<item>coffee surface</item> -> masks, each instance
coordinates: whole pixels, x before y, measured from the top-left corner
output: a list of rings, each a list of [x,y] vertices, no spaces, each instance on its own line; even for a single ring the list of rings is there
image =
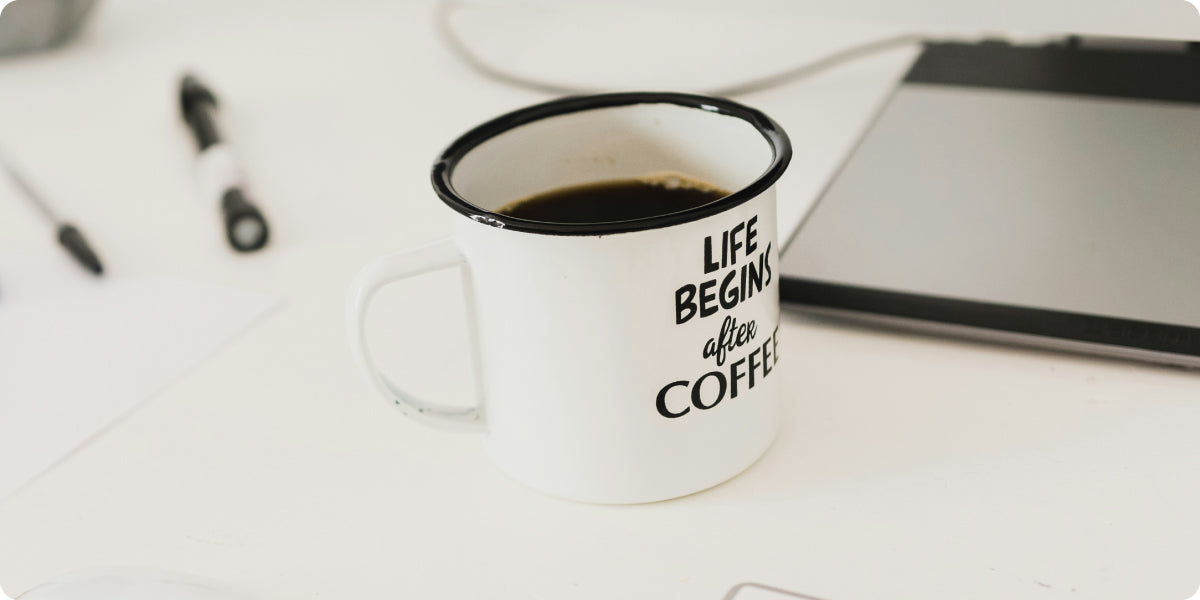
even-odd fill
[[[508,203],[495,211],[501,214],[523,219],[542,222],[584,224],[618,222],[665,215],[705,205],[728,195],[728,191],[702,181],[678,174],[657,174],[638,178],[610,180],[554,189]]]

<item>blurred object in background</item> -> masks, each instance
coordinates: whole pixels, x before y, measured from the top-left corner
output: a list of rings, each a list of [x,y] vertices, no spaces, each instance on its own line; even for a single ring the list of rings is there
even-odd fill
[[[68,41],[77,34],[96,4],[96,0],[15,0],[8,2],[0,0],[0,56],[16,54],[52,48]]]

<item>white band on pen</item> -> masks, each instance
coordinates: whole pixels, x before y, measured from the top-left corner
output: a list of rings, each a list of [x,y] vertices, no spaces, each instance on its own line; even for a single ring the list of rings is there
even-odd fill
[[[218,205],[228,189],[241,187],[243,180],[241,172],[237,167],[233,155],[225,144],[218,143],[207,148],[198,154],[196,165],[198,179],[205,197],[215,199]]]

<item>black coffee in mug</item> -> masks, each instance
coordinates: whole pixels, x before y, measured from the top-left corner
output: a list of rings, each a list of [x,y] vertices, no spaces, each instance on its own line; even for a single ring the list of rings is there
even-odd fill
[[[627,221],[670,214],[708,204],[731,193],[711,184],[679,174],[672,173],[645,176],[638,178],[609,180],[554,189],[508,203],[496,211],[501,214],[527,220],[554,223],[603,223]]]

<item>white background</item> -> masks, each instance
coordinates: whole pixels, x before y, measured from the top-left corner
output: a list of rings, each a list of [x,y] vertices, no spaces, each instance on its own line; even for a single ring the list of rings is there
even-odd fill
[[[757,581],[831,599],[1188,598],[1200,580],[1200,437],[1200,379],[1184,371],[890,333],[786,315],[781,344],[786,423],[774,447],[748,473],[711,491],[671,502],[631,507],[588,506],[546,498],[509,481],[487,463],[476,439],[421,428],[378,401],[351,365],[341,322],[344,291],[354,271],[372,255],[441,237],[452,215],[434,199],[427,182],[430,159],[457,134],[483,119],[547,97],[482,80],[445,51],[434,36],[428,3],[215,0],[189,3],[126,0],[106,3],[78,44],[60,52],[0,63],[0,139],[43,190],[84,227],[117,280],[177,274],[279,294],[288,300],[283,309],[63,464],[0,506],[0,584],[14,594],[67,570],[117,564],[170,568],[219,578],[266,598],[388,597],[469,598],[718,598],[739,581]],[[780,185],[781,222],[798,219],[913,54],[902,48],[802,81],[739,99],[778,118],[795,143],[794,165]],[[461,305],[449,274],[386,291],[373,316],[376,352],[416,392],[457,402],[470,397],[461,348]],[[261,255],[237,256],[227,250],[211,203],[200,197],[191,170],[194,148],[177,114],[176,79],[189,66],[208,79],[224,102],[226,128],[275,231],[271,247]],[[762,70],[903,26],[841,23],[774,14],[723,18],[727,27],[759,45],[723,40],[721,67],[683,70],[664,87],[698,87],[743,68]],[[0,283],[7,303],[35,302],[97,283],[78,276],[30,207],[5,185],[0,188]],[[652,68],[630,68],[638,78],[653,76]]]

